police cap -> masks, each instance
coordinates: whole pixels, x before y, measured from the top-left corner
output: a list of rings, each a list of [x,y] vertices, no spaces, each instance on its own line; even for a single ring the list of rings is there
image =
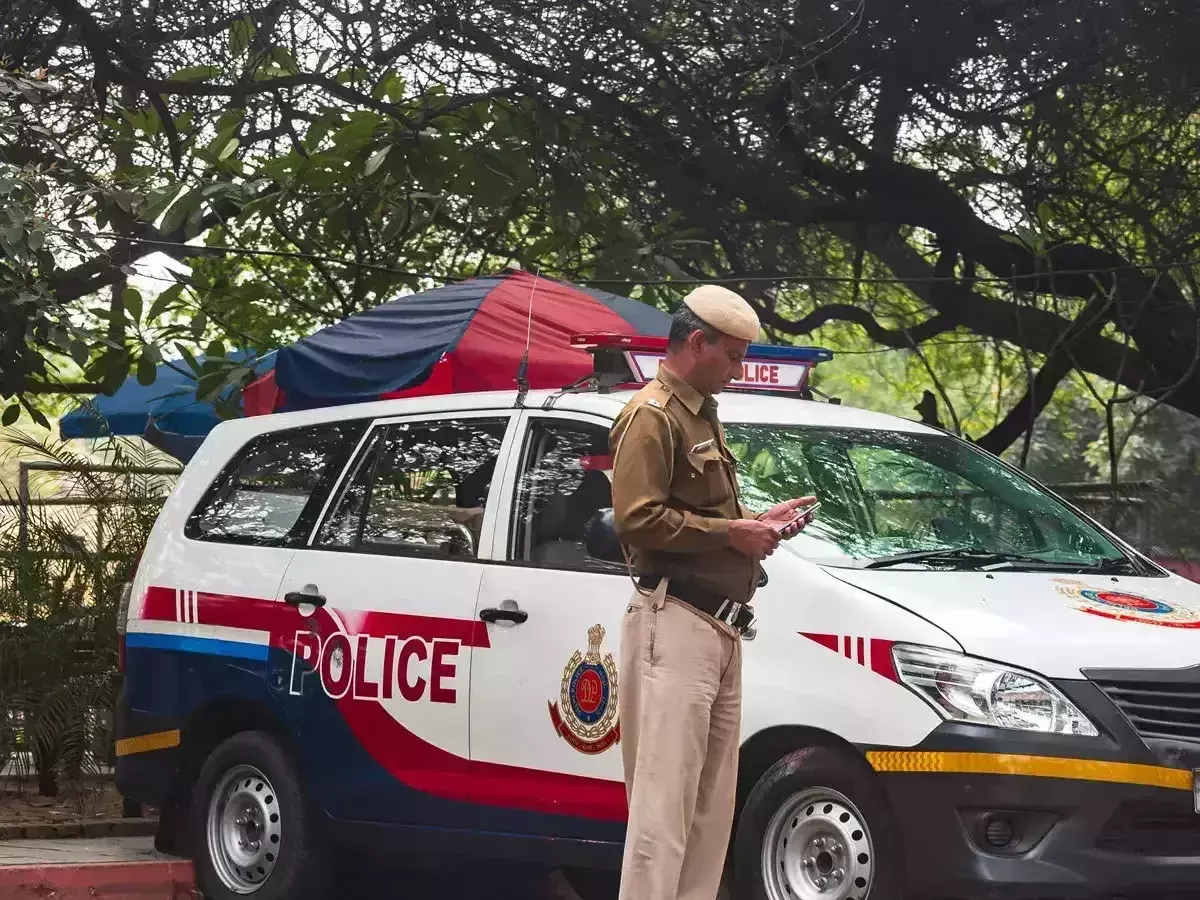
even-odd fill
[[[731,337],[748,341],[756,341],[761,323],[752,307],[737,293],[718,285],[702,285],[692,290],[684,299],[684,304],[700,319],[711,327]]]

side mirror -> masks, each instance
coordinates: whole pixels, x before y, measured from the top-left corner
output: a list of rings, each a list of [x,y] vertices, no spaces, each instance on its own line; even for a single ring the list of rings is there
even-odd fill
[[[617,563],[624,562],[624,556],[615,531],[613,508],[604,508],[597,511],[589,520],[586,527],[585,541],[588,555],[595,559]]]

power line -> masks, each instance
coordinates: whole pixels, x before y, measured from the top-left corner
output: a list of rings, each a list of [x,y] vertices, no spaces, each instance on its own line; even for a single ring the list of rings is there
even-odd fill
[[[686,288],[702,283],[732,284],[745,283],[783,283],[788,282],[896,285],[929,284],[935,283],[1011,285],[1015,282],[1033,280],[1041,281],[1070,276],[1113,274],[1126,271],[1161,272],[1200,265],[1200,258],[1170,263],[1129,263],[1106,267],[1015,274],[1007,277],[987,276],[927,276],[918,278],[862,277],[793,273],[789,274],[716,276],[689,281],[678,279],[603,279],[570,277],[574,283],[590,286],[657,287]],[[188,248],[219,254],[274,257],[326,263],[403,277],[457,283],[470,278],[404,270],[386,266],[308,252],[215,245],[196,245],[178,241],[170,241],[123,235],[111,232],[91,232],[90,237],[100,237],[155,247]],[[76,232],[60,229],[49,229],[75,237],[79,236]]]

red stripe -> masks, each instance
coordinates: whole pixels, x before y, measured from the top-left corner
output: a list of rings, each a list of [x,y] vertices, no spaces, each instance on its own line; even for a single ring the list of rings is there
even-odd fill
[[[865,641],[863,637],[857,637],[857,652],[858,662],[861,666],[866,664],[865,655]]]
[[[301,616],[297,608],[278,600],[201,592],[197,596],[199,619],[202,624],[271,632],[271,645],[279,647],[299,629],[311,629],[312,620]],[[349,633],[383,637],[391,635],[402,638],[417,636],[431,641],[436,638],[459,640],[464,646],[486,648],[490,646],[486,624],[479,620],[436,617],[364,610],[336,610]],[[153,586],[147,589],[140,618],[176,622],[175,588]]]
[[[843,636],[843,647],[842,654],[848,659],[853,659],[851,647],[851,637],[848,635]]]
[[[808,633],[800,632],[801,635],[825,647],[833,652],[838,652],[839,640],[838,635],[826,634]]]
[[[871,668],[876,673],[895,682],[899,683],[899,678],[892,659],[891,650],[895,642],[882,639],[871,639]]]

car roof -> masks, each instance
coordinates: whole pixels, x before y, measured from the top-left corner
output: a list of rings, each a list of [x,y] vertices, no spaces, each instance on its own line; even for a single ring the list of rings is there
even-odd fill
[[[458,393],[350,404],[236,419],[221,423],[212,432],[224,439],[245,440],[256,434],[335,421],[476,411],[510,411],[516,408],[517,395],[515,391]],[[908,419],[831,403],[804,400],[797,397],[730,391],[718,397],[719,416],[724,424],[768,424],[896,431],[918,434],[942,434],[938,430]],[[522,401],[525,409],[539,410],[552,398],[554,410],[594,414],[612,420],[634,394],[631,389],[600,393],[595,391],[568,392],[542,390],[529,392]]]

